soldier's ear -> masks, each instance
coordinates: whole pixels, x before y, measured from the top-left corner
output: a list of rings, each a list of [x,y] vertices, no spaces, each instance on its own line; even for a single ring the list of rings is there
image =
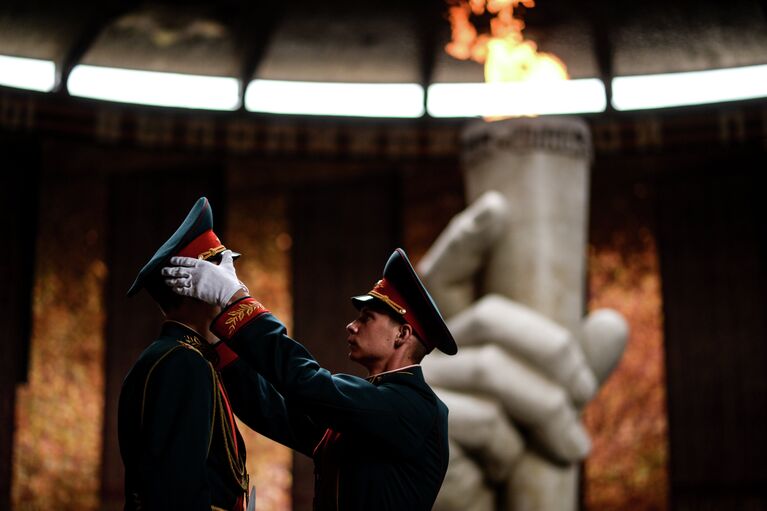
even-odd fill
[[[399,325],[397,336],[397,340],[403,341],[413,334],[412,326],[406,323]]]
[[[396,335],[394,339],[394,349],[398,349],[405,344],[405,341],[407,337],[407,330],[403,327],[407,326],[403,324],[398,326]]]

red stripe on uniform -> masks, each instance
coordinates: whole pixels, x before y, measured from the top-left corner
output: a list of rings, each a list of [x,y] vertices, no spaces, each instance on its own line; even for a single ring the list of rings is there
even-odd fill
[[[231,428],[232,437],[234,441],[235,450],[235,454],[238,455],[238,441],[236,431],[237,431],[232,410],[227,396],[223,386],[219,380],[218,385],[225,404]]]

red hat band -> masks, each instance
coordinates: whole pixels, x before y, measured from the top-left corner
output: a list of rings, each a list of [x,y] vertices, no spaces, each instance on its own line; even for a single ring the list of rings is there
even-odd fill
[[[214,232],[210,229],[201,234],[180,250],[176,255],[206,260],[222,252],[226,249]]]
[[[373,289],[368,294],[380,300],[390,307],[396,313],[402,315],[404,320],[411,325],[424,345],[430,350],[435,347],[424,334],[425,330],[401,295],[391,283],[389,283],[385,277],[377,282]]]

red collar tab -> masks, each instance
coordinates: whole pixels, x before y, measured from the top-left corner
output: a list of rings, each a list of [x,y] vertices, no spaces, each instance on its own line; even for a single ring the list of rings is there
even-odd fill
[[[375,285],[373,289],[368,294],[378,299],[385,304],[397,314],[402,316],[405,321],[410,324],[424,345],[430,350],[436,346],[425,336],[425,330],[414,314],[403,297],[393,285],[386,278],[382,278]]]
[[[176,255],[179,256],[206,260],[226,250],[225,246],[221,242],[211,228],[201,234],[180,250]]]

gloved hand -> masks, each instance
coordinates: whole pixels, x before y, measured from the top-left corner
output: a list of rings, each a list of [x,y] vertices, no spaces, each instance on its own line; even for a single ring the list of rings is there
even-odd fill
[[[242,289],[248,292],[247,287],[238,279],[234,268],[231,250],[227,250],[222,253],[221,263],[217,265],[208,261],[186,257],[172,257],[170,261],[171,267],[165,267],[161,270],[161,274],[166,277],[165,282],[177,294],[198,299],[211,305],[217,305],[223,308],[228,304],[233,295]]]

